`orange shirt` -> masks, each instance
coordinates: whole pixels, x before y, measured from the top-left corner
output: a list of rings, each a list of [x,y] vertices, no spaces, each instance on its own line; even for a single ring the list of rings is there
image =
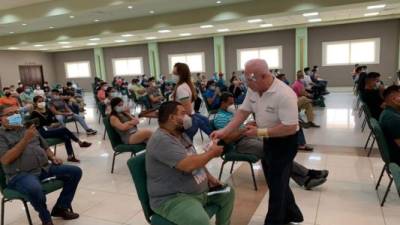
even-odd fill
[[[19,105],[18,100],[14,97],[4,97],[6,96],[0,98],[0,105],[7,105],[19,107]]]

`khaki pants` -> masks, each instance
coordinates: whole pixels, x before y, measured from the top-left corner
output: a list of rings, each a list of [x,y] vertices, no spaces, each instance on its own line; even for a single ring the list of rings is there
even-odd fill
[[[303,110],[304,108],[308,122],[313,122],[314,120],[314,114],[313,109],[312,100],[304,96],[302,96],[298,98],[298,105],[299,111]]]

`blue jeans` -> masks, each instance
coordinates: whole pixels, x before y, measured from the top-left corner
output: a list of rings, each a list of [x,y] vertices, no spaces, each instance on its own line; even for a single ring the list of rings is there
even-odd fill
[[[304,133],[302,128],[300,127],[299,131],[298,132],[298,139],[297,137],[298,146],[301,146],[306,145],[306,141]]]
[[[79,140],[70,130],[65,127],[53,128],[48,128],[47,131],[43,128],[42,127],[38,129],[38,130],[41,136],[46,139],[49,138],[56,138],[61,139],[65,142],[64,143],[68,156],[72,156],[75,154],[74,153],[71,141],[72,140],[76,142],[79,142]]]
[[[90,130],[90,129],[86,123],[84,117],[80,115],[76,114],[73,114],[70,116],[67,117],[71,117],[81,125],[84,129],[86,131]],[[55,116],[58,122],[64,126],[65,126],[65,124],[66,116],[62,115],[57,115]]]
[[[185,132],[189,137],[192,141],[198,130],[199,129],[201,130],[208,135],[209,135],[212,133],[212,129],[209,122],[208,118],[199,113],[196,113],[191,116],[192,118],[192,127],[186,130],[185,131]]]
[[[50,213],[47,208],[46,201],[46,196],[43,192],[41,180],[51,177],[55,176],[64,182],[64,185],[61,193],[54,207],[65,209],[71,208],[71,203],[73,199],[78,185],[82,175],[82,171],[79,167],[68,165],[51,165],[48,172],[44,171],[38,176],[34,175],[24,172],[19,174],[11,179],[8,184],[8,187],[17,191],[27,196],[29,201],[33,207],[39,214],[39,216],[42,222],[45,223],[52,221]]]

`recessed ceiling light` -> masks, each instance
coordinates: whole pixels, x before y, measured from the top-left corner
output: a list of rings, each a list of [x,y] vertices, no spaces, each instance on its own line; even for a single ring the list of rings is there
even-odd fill
[[[97,43],[88,43],[85,45],[90,46],[94,46],[99,44]]]
[[[95,19],[94,22],[100,22],[100,20],[99,19]]]
[[[133,9],[133,6],[129,5],[131,6],[128,6],[128,9]]]
[[[231,31],[227,28],[222,28],[224,29],[218,29],[217,32],[226,32]]]
[[[130,34],[122,34],[121,37],[131,37],[136,35]]]
[[[66,44],[70,44],[70,42],[66,41],[61,41],[59,42],[58,43],[58,44],[62,44],[62,45]]]
[[[20,48],[16,47],[10,47],[7,49],[12,50],[16,50]]]
[[[274,25],[272,24],[261,24],[260,27],[266,28],[267,27],[271,27]]]
[[[45,46],[41,44],[38,44],[34,45],[34,47],[41,47]]]
[[[11,32],[13,31],[9,32],[9,34],[14,34],[16,32]]]
[[[76,17],[72,15],[69,16],[70,19],[74,19]]]
[[[259,23],[263,21],[262,19],[251,19],[246,22],[250,23]]]
[[[306,17],[316,16],[320,14],[317,12],[311,12],[309,13],[303,13],[303,16]]]
[[[148,12],[151,14],[154,14],[155,12],[156,11],[152,10]]]
[[[62,46],[62,48],[71,48],[73,46]]]
[[[89,39],[89,41],[98,41],[102,39],[99,38],[93,38]]]
[[[44,49],[39,49],[42,51],[47,51],[49,49],[46,48]]]
[[[372,5],[367,7],[368,10],[373,9],[379,9],[387,7],[386,6],[386,4],[380,4],[378,5]]]
[[[127,41],[125,40],[114,40],[114,42],[119,43],[123,43]]]
[[[375,16],[379,15],[379,12],[374,12],[370,13],[365,13],[364,16]]]
[[[211,28],[215,26],[212,25],[203,25],[199,27],[204,29],[208,28]]]
[[[54,29],[54,27],[52,26],[50,26],[49,29]]]
[[[320,18],[316,18],[314,19],[309,19],[308,22],[313,22],[311,23],[316,22],[320,22],[323,20]]]
[[[149,40],[153,40],[158,38],[156,37],[147,37],[144,39]]]
[[[221,4],[223,2],[221,1],[217,1],[216,4]]]
[[[163,30],[160,30],[157,32],[162,33],[170,33],[171,31],[167,29]]]
[[[26,23],[24,23],[20,25],[24,26],[28,26],[27,25]]]
[[[180,33],[182,34],[178,34],[181,36],[191,36],[191,33]]]

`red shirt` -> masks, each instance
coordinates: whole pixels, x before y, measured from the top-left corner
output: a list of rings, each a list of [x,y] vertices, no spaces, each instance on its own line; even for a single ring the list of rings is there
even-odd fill
[[[304,85],[302,81],[297,80],[293,83],[292,88],[296,94],[298,98],[299,97],[302,96],[302,93],[304,89]]]
[[[0,105],[6,105],[19,107],[19,105],[18,100],[14,97],[4,97],[6,96],[0,98]]]

